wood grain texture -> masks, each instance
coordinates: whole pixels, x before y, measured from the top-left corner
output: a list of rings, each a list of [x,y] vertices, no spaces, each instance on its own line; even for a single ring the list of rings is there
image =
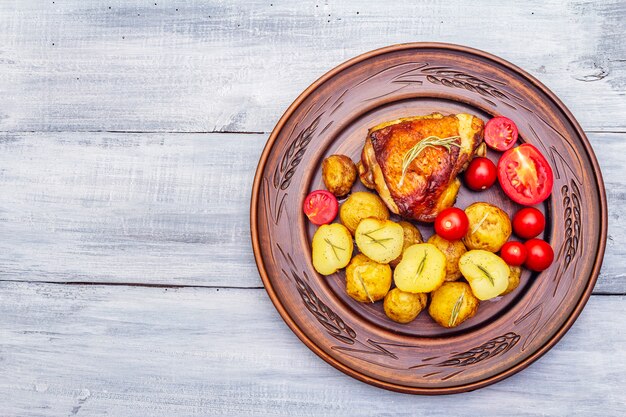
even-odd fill
[[[140,134],[139,133],[0,133],[0,230],[4,237],[0,241],[0,279],[17,280],[131,283],[174,285],[226,286],[256,287],[261,285],[251,249],[249,233],[249,204],[251,184],[258,159],[266,140],[267,135],[231,134]],[[626,283],[621,261],[626,255],[626,249],[618,242],[626,232],[626,167],[623,162],[626,145],[621,134],[602,133],[589,135],[605,175],[609,206],[609,239],[602,274],[596,286],[597,293],[626,293]]]
[[[512,2],[472,1],[463,5],[445,0],[395,2],[392,9],[383,2],[371,0],[357,2],[321,1],[276,2],[255,0],[238,3],[222,0],[205,2],[122,0],[89,3],[82,0],[36,1],[0,1],[0,131],[130,130],[135,131],[271,131],[279,116],[304,88],[331,68],[356,55],[389,44],[419,41],[439,41],[457,43],[482,49],[507,59],[538,77],[559,96],[588,130],[624,130],[626,117],[626,3],[619,1],[539,1]]]
[[[0,413],[4,416],[64,416],[68,415],[179,416],[241,416],[245,415],[302,416],[357,415],[361,416],[410,415],[445,416],[467,415],[468,410],[480,410],[480,416],[524,416],[547,415],[588,416],[600,411],[603,416],[621,416],[626,405],[624,374],[626,370],[626,322],[619,320],[626,298],[622,296],[592,298],[579,320],[559,344],[544,357],[524,371],[498,384],[470,393],[444,397],[417,397],[384,391],[353,380],[328,365],[306,348],[279,319],[264,290],[173,289],[14,283],[0,283],[0,291],[4,300],[0,305],[0,354],[3,371],[0,375]]]

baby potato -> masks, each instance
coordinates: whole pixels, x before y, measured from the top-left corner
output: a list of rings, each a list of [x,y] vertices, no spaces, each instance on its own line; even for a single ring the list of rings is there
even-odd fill
[[[369,302],[373,303],[385,297],[391,287],[392,277],[391,269],[388,265],[378,263],[361,254],[357,254],[351,261],[346,270],[346,291],[349,296],[360,302]]]
[[[505,295],[511,292],[516,289],[519,285],[521,276],[522,268],[518,266],[509,266],[510,272],[508,279],[508,285],[505,291],[500,295]]]
[[[402,250],[414,244],[423,243],[423,239],[421,233],[418,228],[409,222],[405,221],[401,221],[397,223],[403,228],[404,236],[403,246]],[[402,254],[396,258],[389,263],[392,267],[396,267],[402,258]]]
[[[383,304],[385,313],[391,320],[403,324],[408,323],[415,319],[426,306],[427,302],[427,295],[423,293],[412,293],[404,292],[397,288],[395,288],[388,292],[384,299],[384,304]]]
[[[495,252],[499,251],[510,236],[512,231],[511,222],[508,216],[504,211],[497,207],[488,203],[483,202],[479,202],[466,207],[465,212],[469,221],[469,228],[463,240],[465,246],[469,249],[480,249]]]
[[[384,264],[388,264],[392,260],[398,257],[402,252],[404,234],[402,226],[390,220],[381,220],[374,218],[368,218],[361,221],[356,229],[355,238],[357,246],[362,253],[374,261]]]
[[[357,177],[357,168],[353,161],[348,157],[344,155],[332,155],[323,160],[322,165],[322,177],[325,185],[328,190],[337,197],[341,197],[347,195],[350,191]]]
[[[446,257],[438,248],[431,244],[425,243],[412,245],[404,251],[401,262],[399,263],[394,271],[394,282],[399,289],[406,292],[415,293],[428,293],[438,288],[444,282],[446,271]]]
[[[428,239],[428,243],[430,243],[437,247],[446,257],[446,272],[445,281],[456,281],[462,276],[458,264],[459,259],[467,250],[462,241],[449,241],[435,234]]]
[[[377,219],[384,220],[389,219],[389,213],[388,209],[380,197],[375,194],[367,192],[355,192],[349,196],[345,202],[341,205],[339,213],[341,223],[348,228],[351,233],[354,234],[361,220],[372,217]]]
[[[316,271],[323,275],[330,275],[334,273],[339,269],[344,268],[350,261],[353,251],[353,244],[352,237],[348,229],[344,226],[337,223],[327,225],[323,225],[315,232],[312,242],[312,259],[313,265]]]
[[[469,285],[464,282],[446,282],[431,294],[431,303],[428,311],[431,318],[443,327],[450,328],[455,327],[459,325],[476,314],[480,302],[474,295]]]
[[[491,252],[483,250],[470,250],[460,257],[459,263],[459,267],[463,275],[470,284],[473,294],[480,300],[488,300],[502,294],[508,288],[510,271],[509,266],[498,256]]]

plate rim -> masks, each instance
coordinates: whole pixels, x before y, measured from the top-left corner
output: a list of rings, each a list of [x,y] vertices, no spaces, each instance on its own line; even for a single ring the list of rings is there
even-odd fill
[[[470,391],[490,385],[515,374],[528,367],[556,345],[572,326],[579,316],[589,299],[599,276],[605,253],[608,230],[608,211],[605,186],[599,164],[592,147],[585,133],[571,112],[560,99],[539,80],[519,67],[497,56],[479,49],[451,43],[431,42],[411,42],[391,45],[366,52],[356,56],[331,69],[316,80],[303,91],[284,112],[269,136],[259,159],[253,182],[250,204],[250,227],[252,247],[258,272],[271,301],[283,320],[295,335],[312,351],[330,365],[357,380],[382,388],[403,393],[432,395],[451,394]],[[549,98],[565,116],[579,137],[593,168],[600,201],[600,213],[599,217],[601,224],[598,250],[594,262],[590,277],[572,312],[560,328],[541,347],[517,364],[498,373],[471,383],[447,387],[431,388],[406,386],[385,381],[362,374],[337,360],[325,352],[298,326],[285,309],[272,286],[262,257],[259,234],[257,209],[263,174],[270,153],[284,125],[304,100],[322,84],[344,70],[365,60],[389,53],[409,49],[442,49],[470,54],[493,61],[525,78]]]

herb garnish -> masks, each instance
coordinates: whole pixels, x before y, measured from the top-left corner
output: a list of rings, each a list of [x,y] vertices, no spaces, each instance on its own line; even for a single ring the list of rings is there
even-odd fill
[[[399,187],[401,187],[409,167],[414,160],[419,156],[421,152],[427,148],[433,148],[437,146],[442,146],[448,151],[450,151],[452,146],[461,147],[460,143],[457,143],[457,139],[461,139],[461,136],[454,136],[443,138],[436,136],[429,136],[416,143],[403,157],[401,178],[398,184]]]

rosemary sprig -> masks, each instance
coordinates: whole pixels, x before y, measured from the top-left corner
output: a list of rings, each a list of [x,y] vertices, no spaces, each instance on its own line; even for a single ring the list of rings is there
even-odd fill
[[[334,245],[328,238],[324,238],[325,242],[331,246],[332,250],[338,261],[340,260],[336,250],[338,249],[344,251],[346,249],[336,245]]]
[[[464,299],[465,291],[464,289],[462,293],[459,297],[455,303],[452,310],[450,318],[448,323],[448,327],[454,327],[458,318],[463,301]]]
[[[355,273],[357,276],[367,296],[371,303],[374,303],[374,301],[367,288],[359,270],[358,269],[355,269]]]
[[[472,229],[471,234],[472,234],[476,233],[477,229],[478,231],[479,229],[487,218],[489,214],[489,212],[486,212],[482,218]]]
[[[426,259],[428,254],[428,252],[426,251],[418,266],[414,280],[414,283],[418,279],[425,266]]]
[[[436,136],[429,136],[416,143],[410,150],[405,153],[402,163],[402,171],[401,178],[398,184],[400,188],[402,185],[409,167],[414,160],[427,148],[434,148],[438,146],[444,147],[449,152],[452,146],[460,148],[461,144],[457,143],[457,139],[460,139],[460,136],[454,136],[443,138]]]
[[[491,274],[487,271],[487,269],[482,266],[478,264],[475,264],[484,274],[489,280],[493,287],[495,284],[495,283],[494,279]]]
[[[385,238],[377,239],[370,235],[382,229],[384,228],[382,227],[368,232],[365,232],[362,234],[372,240],[371,241],[370,243],[374,243],[378,244],[384,248],[386,249],[386,247],[382,242],[393,240],[393,238]]]

